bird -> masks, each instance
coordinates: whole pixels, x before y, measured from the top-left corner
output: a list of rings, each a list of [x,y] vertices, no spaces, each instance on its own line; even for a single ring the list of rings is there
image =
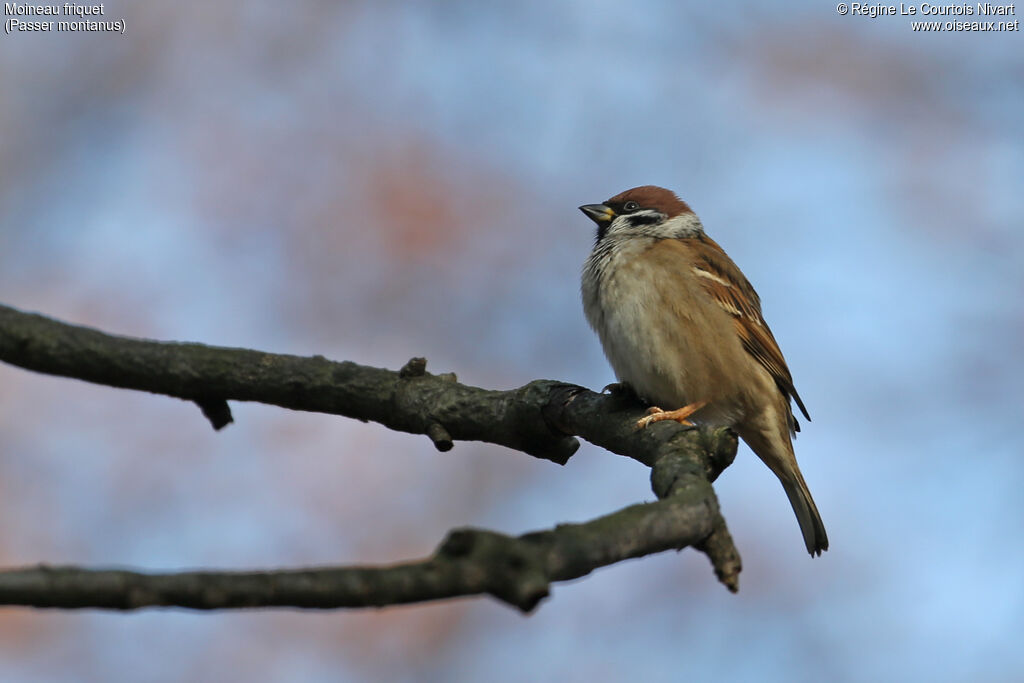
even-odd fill
[[[638,430],[665,419],[685,425],[729,426],[780,480],[794,511],[808,552],[816,557],[829,548],[827,534],[816,505],[798,465],[792,443],[799,427],[791,406],[791,399],[809,422],[810,416],[796,389],[781,350],[763,316],[759,296],[736,264],[706,232],[694,211],[671,190],[649,185],[629,189],[602,203],[578,207],[597,225],[595,244],[583,267],[581,291],[584,311],[622,388],[627,388],[651,406],[646,416],[637,421]]]

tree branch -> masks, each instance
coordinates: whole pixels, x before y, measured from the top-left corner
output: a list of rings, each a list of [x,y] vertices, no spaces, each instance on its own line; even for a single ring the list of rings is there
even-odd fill
[[[564,464],[580,445],[574,438],[549,429],[539,411],[550,388],[560,383],[541,381],[510,391],[491,391],[458,383],[453,374],[433,375],[425,371],[425,360],[415,358],[399,372],[344,362],[332,362],[321,356],[305,357],[191,343],[161,342],[111,335],[0,305],[0,360],[27,369],[120,388],[140,390],[196,402],[217,414],[217,403],[229,400],[254,401],[296,410],[328,413],[379,423],[393,430],[436,436],[434,443],[444,450],[451,440],[477,440],[491,442]]]
[[[741,563],[710,484],[736,455],[736,437],[730,430],[692,430],[664,421],[638,431],[634,426],[644,407],[626,394],[597,394],[578,386],[540,379],[514,390],[495,391],[459,384],[453,374],[433,375],[425,371],[426,360],[414,358],[398,372],[346,362],[187,343],[162,342],[115,336],[0,305],[0,360],[31,370],[122,388],[141,390],[196,402],[216,429],[232,421],[227,400],[256,401],[292,409],[335,414],[378,423],[395,430],[427,435],[439,450],[450,450],[454,440],[486,440],[564,465],[579,445],[573,435],[652,467],[652,485],[659,502],[632,506],[598,519],[514,537],[482,530],[454,530],[430,559],[391,567],[314,569],[270,572],[193,572],[166,574],[42,567],[0,572],[0,604],[127,609],[163,604],[203,609],[264,606],[351,607],[404,603],[486,593],[527,611],[548,593],[550,583],[580,577],[598,567],[666,549],[693,546],[708,554],[720,580],[735,592]]]
[[[186,572],[166,574],[146,574],[130,571],[41,566],[0,572],[0,604],[66,608],[100,608],[128,610],[154,606],[177,606],[198,609],[246,608],[284,606],[311,608],[366,607],[428,601],[461,596],[489,594],[527,613],[549,594],[550,583],[578,578],[599,567],[656,552],[698,544],[712,536],[716,527],[724,527],[708,480],[692,473],[677,478],[664,500],[632,506],[582,524],[563,524],[553,529],[514,537],[480,529],[454,529],[430,559],[387,567],[326,568],[264,572]],[[685,454],[666,457],[665,461],[686,460]],[[724,582],[735,588],[735,573]]]

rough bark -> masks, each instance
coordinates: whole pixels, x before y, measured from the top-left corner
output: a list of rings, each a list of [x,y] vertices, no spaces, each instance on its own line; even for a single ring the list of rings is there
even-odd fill
[[[673,548],[694,547],[708,554],[719,580],[735,592],[741,561],[721,516],[711,482],[732,462],[737,440],[729,430],[694,430],[664,421],[639,431],[633,426],[645,408],[627,393],[600,394],[561,382],[540,379],[513,390],[496,391],[460,384],[453,374],[427,374],[425,359],[414,358],[398,371],[327,360],[321,356],[303,357],[189,343],[164,342],[116,336],[0,305],[0,360],[27,369],[110,386],[162,394],[197,403],[216,430],[232,421],[227,401],[256,401],[291,409],[329,413],[382,424],[390,429],[427,435],[439,450],[449,450],[457,440],[485,440],[564,465],[580,445],[574,435],[652,467],[652,487],[659,501],[629,507],[581,524],[568,524],[515,537],[478,529],[453,530],[431,558],[388,567],[346,567],[256,572],[190,572],[163,574],[46,566],[0,571],[0,604],[123,609],[173,605],[200,609],[277,606],[317,608],[378,606],[488,593],[527,612],[548,594],[550,583],[580,577],[603,565]]]

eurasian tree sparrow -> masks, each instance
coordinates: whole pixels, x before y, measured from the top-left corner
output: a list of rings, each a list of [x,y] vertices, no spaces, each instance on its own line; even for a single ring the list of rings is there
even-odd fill
[[[701,222],[688,205],[667,189],[644,185],[622,193],[601,204],[584,205],[579,208],[597,224],[597,240],[583,270],[582,294],[585,313],[619,381],[630,386],[638,396],[655,406],[675,408],[667,411],[654,406],[638,424],[640,428],[661,420],[732,427],[781,481],[799,522],[807,550],[814,556],[829,548],[826,531],[795,458],[791,438],[799,428],[790,405],[790,398],[809,419],[778,345],[763,318],[759,297],[741,271],[717,244],[705,234]]]

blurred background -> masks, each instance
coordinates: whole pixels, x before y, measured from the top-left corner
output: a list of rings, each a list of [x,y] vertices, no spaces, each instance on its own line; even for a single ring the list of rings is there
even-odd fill
[[[906,17],[839,16],[830,3],[740,3],[727,8],[664,2],[299,2],[116,2],[105,3],[105,19],[126,21],[126,34],[11,34],[0,39],[0,302],[121,334],[325,356],[396,369],[415,354],[468,383],[501,390],[545,377],[600,388],[614,379],[579,305],[579,271],[593,240],[593,225],[575,208],[648,182],[677,190],[754,283],[812,416],[795,447],[828,528],[832,550],[810,561],[779,483],[745,447],[716,488],[745,564],[738,596],[718,585],[704,556],[688,550],[624,563],[562,585],[528,618],[486,598],[362,612],[106,613],[0,609],[0,676],[3,680],[510,681],[523,680],[1024,681],[1024,517],[1021,421],[1024,403],[1024,56],[1020,33],[914,33]],[[646,467],[585,444],[565,468],[491,445],[461,443],[444,455],[419,437],[335,417],[233,403],[236,423],[216,434],[192,403],[48,377],[0,364],[0,566],[50,562],[163,570],[392,562],[428,555],[451,527],[469,524],[517,533],[585,519],[652,497]]]

